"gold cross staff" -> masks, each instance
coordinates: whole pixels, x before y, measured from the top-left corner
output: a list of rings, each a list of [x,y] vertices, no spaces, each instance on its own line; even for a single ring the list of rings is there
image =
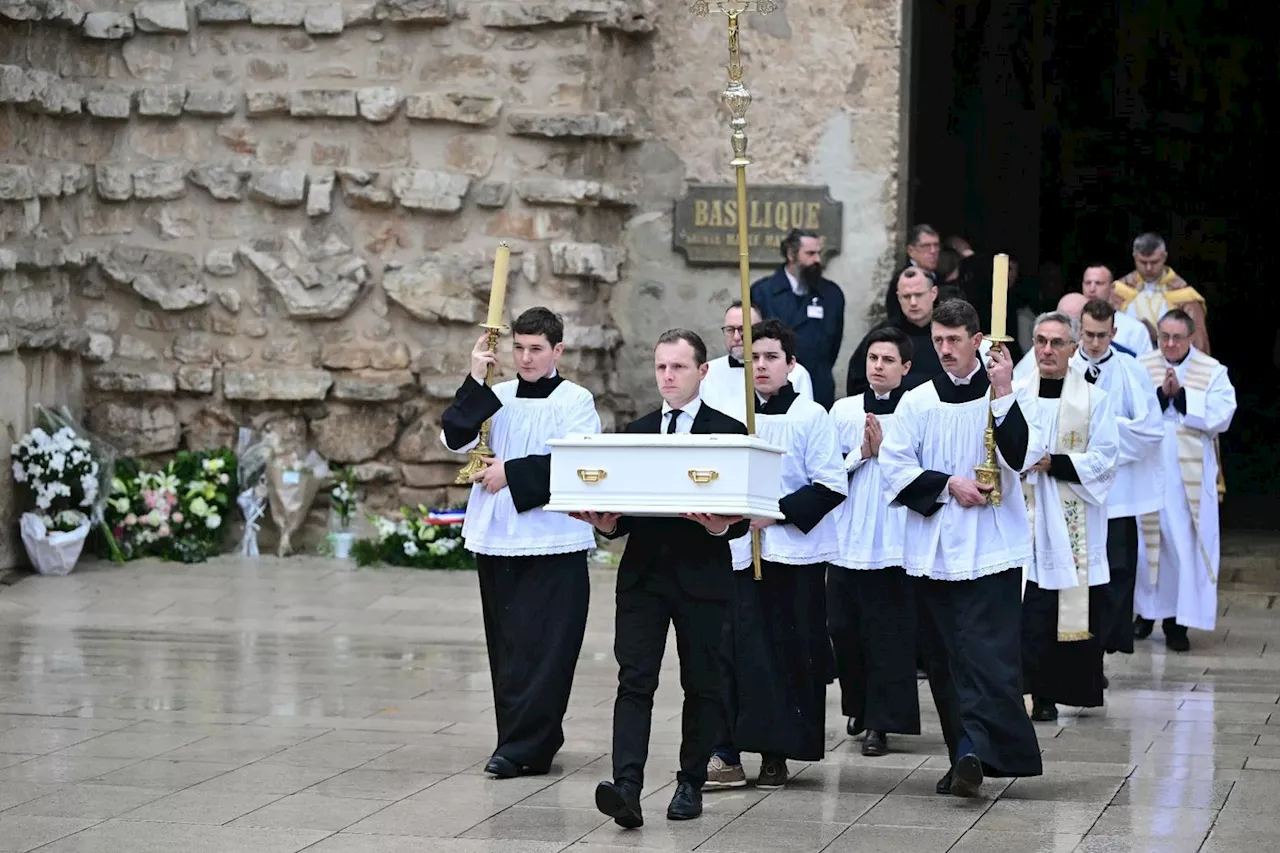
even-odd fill
[[[753,162],[747,155],[746,112],[753,98],[742,82],[743,73],[739,39],[739,18],[750,10],[766,16],[778,7],[774,0],[715,0],[714,9],[727,17],[729,32],[729,84],[720,96],[731,115],[731,143],[734,156],[730,163],[736,171],[738,239],[740,282],[743,319],[743,354],[745,393],[746,426],[750,435],[755,435],[755,394],[752,364],[751,309],[748,225],[746,216],[747,200],[746,167]],[[751,533],[754,580],[761,580],[761,551],[759,530]],[[690,7],[695,16],[706,17],[712,9],[712,1],[698,0]]]

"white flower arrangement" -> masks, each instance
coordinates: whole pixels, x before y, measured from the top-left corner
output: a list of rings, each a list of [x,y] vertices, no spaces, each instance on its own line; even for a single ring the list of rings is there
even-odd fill
[[[98,496],[99,464],[92,451],[90,443],[65,425],[51,434],[41,427],[34,428],[11,448],[13,476],[16,482],[27,485],[34,495],[36,507],[46,517],[54,518],[64,510],[90,510]]]

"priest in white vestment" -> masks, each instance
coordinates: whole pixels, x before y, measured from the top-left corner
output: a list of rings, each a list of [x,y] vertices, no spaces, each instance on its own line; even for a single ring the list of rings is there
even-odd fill
[[[1034,418],[1050,449],[1025,474],[1023,488],[1032,529],[1033,553],[1028,569],[1022,608],[1022,653],[1025,691],[1033,695],[1032,721],[1056,721],[1058,703],[1079,707],[1097,707],[1103,705],[1103,651],[1101,633],[1108,623],[1107,497],[1115,476],[1119,435],[1107,394],[1068,365],[1079,341],[1079,324],[1064,313],[1052,312],[1040,315],[1035,322],[1032,343],[1038,370],[1025,382],[1035,400]]]
[[[820,403],[799,397],[786,379],[795,361],[795,334],[780,321],[772,319],[753,325],[753,367],[757,392],[756,423],[758,437],[784,450],[781,475],[780,521],[753,518],[751,527],[761,533],[762,581],[753,580],[750,536],[732,540],[734,579],[725,632],[726,714],[728,729],[709,766],[707,788],[725,776],[738,777],[742,752],[761,753],[761,769],[755,787],[767,790],[785,786],[789,776],[787,760],[820,761],[825,755],[825,686],[834,679],[834,664],[827,624],[825,579],[827,563],[838,555],[840,541],[833,510],[846,499],[847,476],[831,416]]]
[[[728,354],[709,362],[707,373],[703,380],[700,393],[703,400],[715,409],[745,423],[746,413],[745,404],[746,394],[743,370],[743,313],[741,300],[735,300],[726,311],[721,329]],[[806,368],[797,361],[786,377],[795,393],[803,399],[813,400],[813,388],[811,376]],[[758,309],[752,306],[751,311],[752,323],[759,323],[762,318]]]
[[[1041,752],[1022,695],[1020,619],[1022,572],[1031,559],[1031,530],[1021,494],[1021,474],[1048,451],[1029,412],[1037,405],[1025,385],[1016,388],[1012,380],[1013,365],[1007,349],[994,350],[985,367],[978,354],[982,338],[975,309],[963,300],[949,300],[934,310],[933,342],[945,372],[904,395],[882,443],[879,461],[888,499],[908,507],[903,563],[919,603],[926,666],[953,766],[937,785],[938,792],[970,797],[979,795],[984,776],[1034,776],[1042,774]],[[992,486],[976,481],[974,467],[986,463],[985,435],[993,417],[1002,500],[998,506],[988,501]]]
[[[600,421],[591,392],[559,375],[557,368],[563,349],[563,320],[546,308],[534,307],[519,315],[511,325],[516,379],[486,386],[486,370],[497,363],[483,334],[472,351],[472,368],[442,418],[442,444],[460,456],[476,446],[482,422],[491,418],[489,445],[494,454],[473,481],[462,532],[465,548],[475,553],[495,707],[497,745],[484,771],[499,779],[546,774],[564,741],[562,724],[585,631],[590,589],[586,555],[596,544],[591,524],[541,509],[550,499],[550,439],[600,432]]]
[[[1119,442],[1116,476],[1107,499],[1107,554],[1111,577],[1108,587],[1111,599],[1107,614],[1110,625],[1101,632],[1104,651],[1131,654],[1134,649],[1134,593],[1140,544],[1138,518],[1147,514],[1157,515],[1163,503],[1162,474],[1160,449],[1165,430],[1155,391],[1143,366],[1111,345],[1111,336],[1118,328],[1119,315],[1109,301],[1099,298],[1088,301],[1081,316],[1081,345],[1071,359],[1071,367],[1107,393],[1116,421]]]
[[[1158,326],[1159,351],[1146,354],[1139,360],[1147,370],[1162,410],[1165,430],[1162,446],[1164,504],[1157,523],[1143,523],[1147,562],[1146,570],[1139,566],[1135,600],[1136,607],[1135,634],[1140,640],[1152,634],[1155,620],[1161,620],[1167,648],[1176,651],[1190,650],[1187,628],[1210,631],[1215,628],[1220,550],[1217,481],[1219,464],[1214,439],[1229,428],[1236,409],[1236,395],[1224,365],[1190,345],[1197,328],[1191,316],[1178,308],[1165,313]]]
[[[902,567],[907,507],[888,504],[878,458],[884,434],[893,422],[895,410],[904,393],[904,378],[913,369],[914,340],[896,326],[884,326],[869,333],[860,346],[865,366],[859,373],[869,385],[865,391],[836,401],[831,411],[849,475],[849,498],[835,511],[841,547],[827,574],[828,620],[848,733],[855,735],[865,732],[861,753],[867,757],[888,754],[888,733],[921,734],[916,661],[916,607],[909,580]]]

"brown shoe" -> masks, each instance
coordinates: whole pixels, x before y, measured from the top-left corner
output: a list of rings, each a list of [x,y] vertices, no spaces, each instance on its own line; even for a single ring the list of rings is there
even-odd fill
[[[741,764],[735,765],[728,765],[719,755],[713,755],[708,764],[707,773],[707,780],[703,786],[704,790],[712,790],[745,787],[747,783],[745,772]]]

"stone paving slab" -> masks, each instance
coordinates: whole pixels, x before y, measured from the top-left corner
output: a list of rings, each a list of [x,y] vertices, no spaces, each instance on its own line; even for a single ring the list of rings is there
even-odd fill
[[[151,853],[295,853],[529,853],[651,851],[870,853],[889,851],[1136,853],[1280,849],[1280,631],[1267,597],[1243,591],[1224,598],[1217,633],[1193,633],[1191,654],[1166,653],[1158,631],[1131,656],[1108,657],[1108,706],[1085,712],[1065,708],[1057,724],[1038,724],[1046,775],[1035,779],[989,780],[980,801],[938,797],[932,788],[948,765],[938,723],[922,684],[923,736],[892,738],[893,754],[869,760],[845,733],[834,686],[829,692],[826,759],[792,766],[793,780],[784,790],[708,792],[703,819],[675,824],[663,818],[678,761],[680,694],[673,651],[658,690],[643,829],[623,832],[593,809],[592,791],[609,773],[610,720],[617,673],[612,656],[612,573],[593,569],[591,616],[566,723],[566,744],[549,776],[496,782],[481,773],[493,744],[493,708],[475,578],[469,574],[356,568],[333,560],[263,558],[255,562],[225,558],[194,567],[143,561],[122,567],[90,561],[67,578],[17,577],[0,589],[0,633],[8,653],[0,661],[0,853]]]

